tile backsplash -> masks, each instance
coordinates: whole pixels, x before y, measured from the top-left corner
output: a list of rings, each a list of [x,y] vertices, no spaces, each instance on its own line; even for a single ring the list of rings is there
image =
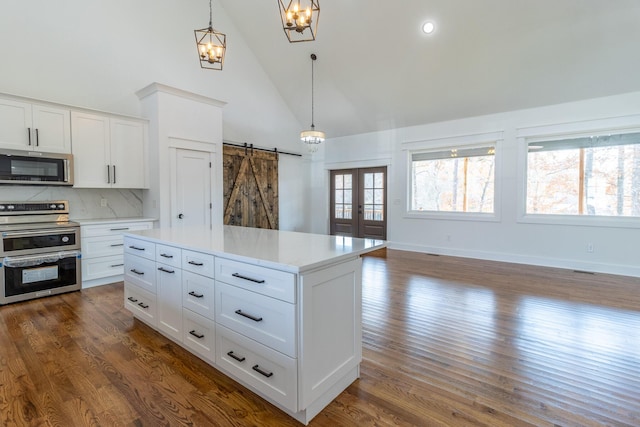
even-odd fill
[[[128,189],[79,189],[61,186],[32,186],[0,185],[0,201],[6,202],[64,200],[69,200],[71,219],[92,219],[138,217],[142,216],[142,190]]]

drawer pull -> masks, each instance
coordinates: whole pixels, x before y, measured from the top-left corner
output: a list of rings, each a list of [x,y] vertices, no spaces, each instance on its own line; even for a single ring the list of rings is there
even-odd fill
[[[144,272],[137,271],[134,267],[134,269],[129,270],[135,274],[140,275],[144,275]]]
[[[205,264],[197,262],[193,261],[188,261],[188,264],[196,266],[202,266]]]
[[[203,334],[198,334],[195,330],[191,330],[189,333],[195,337],[199,339],[205,338]]]
[[[273,376],[273,372],[267,372],[263,370],[258,366],[260,365],[256,365],[252,367],[252,369],[259,373],[268,378],[272,376]]]
[[[135,298],[130,296],[131,297],[126,298],[130,301],[134,303],[138,302],[139,301]]]
[[[203,298],[204,295],[202,294],[197,294],[196,292],[192,291],[188,293],[190,294],[188,295],[190,295],[196,298]]]
[[[250,319],[256,322],[259,322],[263,320],[263,318],[261,317],[256,317],[252,315],[242,312],[243,311],[239,309],[234,312],[237,314]]]
[[[122,263],[120,264],[114,264],[110,266],[112,268],[124,266],[124,264]]]
[[[162,267],[159,267],[158,270],[163,272],[172,274],[175,273],[175,270],[168,270]]]
[[[162,253],[161,255],[160,253],[160,256],[166,258],[171,259],[174,257],[171,255]]]
[[[149,307],[149,306],[141,302],[138,304],[141,308],[146,309]]]
[[[239,362],[242,362],[247,359],[244,357],[235,355],[233,351],[230,351],[226,354],[230,357],[234,359]]]
[[[110,231],[124,231],[129,230],[129,227],[124,227],[120,228],[111,228]]]
[[[242,274],[237,273],[233,273],[232,276],[238,278],[256,283],[263,283],[266,281],[261,279],[256,279],[241,275]]]
[[[132,249],[140,251],[145,251],[145,248],[141,248],[133,245],[130,245],[129,248]]]
[[[117,247],[124,246],[124,244],[122,243],[120,244],[111,244],[110,247]]]

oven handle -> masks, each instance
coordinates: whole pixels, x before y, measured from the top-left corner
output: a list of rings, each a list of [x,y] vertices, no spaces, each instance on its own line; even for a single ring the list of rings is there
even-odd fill
[[[72,228],[66,228],[62,229],[47,229],[43,230],[23,231],[14,231],[1,233],[3,237],[16,237],[27,236],[48,235],[52,235],[68,233],[76,233],[78,229]]]
[[[59,260],[72,257],[77,258],[81,258],[81,252],[76,250],[77,251],[62,251],[43,254],[22,256],[10,257],[4,257],[3,262],[4,266],[11,268],[28,267],[36,266],[45,263],[49,263],[59,261]]]

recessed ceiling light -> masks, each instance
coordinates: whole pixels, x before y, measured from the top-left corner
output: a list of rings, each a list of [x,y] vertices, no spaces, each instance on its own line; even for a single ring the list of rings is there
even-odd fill
[[[430,21],[426,22],[425,22],[422,27],[422,31],[426,34],[430,34],[434,32],[435,28],[435,26],[433,22],[428,22]]]

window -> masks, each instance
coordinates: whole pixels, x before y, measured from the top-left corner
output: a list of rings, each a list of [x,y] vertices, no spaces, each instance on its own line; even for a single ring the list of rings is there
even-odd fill
[[[640,217],[640,133],[606,135],[569,138],[527,142],[526,214],[533,214],[628,217]]]
[[[410,207],[411,211],[492,213],[494,212],[495,186],[495,143],[480,146],[466,147],[454,147],[429,151],[411,152],[411,178]]]

